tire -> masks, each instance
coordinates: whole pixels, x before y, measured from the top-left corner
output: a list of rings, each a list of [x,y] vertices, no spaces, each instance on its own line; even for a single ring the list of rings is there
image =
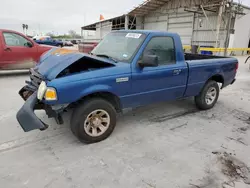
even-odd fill
[[[116,125],[116,111],[112,104],[111,105],[108,101],[98,98],[94,98],[86,101],[78,106],[73,113],[71,120],[71,130],[74,135],[82,142],[87,144],[99,142],[106,139],[106,138],[110,136],[114,129]]]
[[[61,48],[64,46],[60,44],[57,46]]]
[[[217,82],[212,80],[210,81],[208,81],[198,96],[195,97],[195,102],[197,107],[202,110],[207,110],[213,108],[216,103],[218,99],[220,90]]]

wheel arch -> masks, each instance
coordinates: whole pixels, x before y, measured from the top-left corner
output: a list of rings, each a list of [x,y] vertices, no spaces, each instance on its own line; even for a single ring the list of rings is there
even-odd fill
[[[108,91],[95,91],[97,92],[92,92],[87,94],[83,96],[78,100],[72,104],[70,105],[79,105],[77,104],[82,103],[87,100],[94,98],[100,98],[105,100],[111,103],[114,107],[117,112],[121,112],[122,111],[122,107],[121,102],[119,97],[113,93]]]
[[[207,82],[212,80],[222,84],[221,88],[223,88],[224,84],[224,77],[220,74],[216,74],[212,76],[207,80],[206,84]]]

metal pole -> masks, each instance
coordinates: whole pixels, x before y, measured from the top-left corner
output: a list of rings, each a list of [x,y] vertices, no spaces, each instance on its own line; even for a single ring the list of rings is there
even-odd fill
[[[103,27],[102,26],[102,21],[100,24],[100,40],[102,40],[102,31]]]
[[[128,30],[129,20],[129,16],[127,15],[125,15],[125,30]]]
[[[193,13],[192,27],[192,31],[191,42],[191,47],[193,44],[194,35],[195,25],[195,19],[196,13]]]
[[[222,15],[225,4],[224,2],[226,1],[222,0],[219,10],[217,21],[216,34],[216,43],[215,48],[218,48],[219,41],[218,43],[219,39],[220,29],[222,17]]]
[[[229,19],[227,25],[227,30],[225,42],[224,51],[224,56],[227,56],[227,51],[229,43],[230,35],[231,26],[232,18],[232,0],[230,4],[229,18],[227,19]]]

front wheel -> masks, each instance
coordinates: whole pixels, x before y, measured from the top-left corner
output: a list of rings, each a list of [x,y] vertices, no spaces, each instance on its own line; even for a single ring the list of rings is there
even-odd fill
[[[98,99],[91,99],[86,101],[79,106],[74,112],[72,116],[71,123],[71,129],[73,133],[81,142],[88,143],[92,143],[99,142],[105,139],[110,136],[114,129],[116,124],[116,113],[115,109],[112,104],[105,100],[96,98]]]
[[[195,102],[197,107],[202,110],[205,110],[213,108],[213,107],[216,103],[218,99],[220,90],[217,82],[212,80],[210,81],[208,81],[198,96],[195,97]]]

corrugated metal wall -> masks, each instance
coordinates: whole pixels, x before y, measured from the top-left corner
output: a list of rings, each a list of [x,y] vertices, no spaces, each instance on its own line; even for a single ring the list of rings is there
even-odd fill
[[[149,15],[144,18],[144,29],[147,30],[152,30],[167,31],[168,23],[168,15],[157,16],[156,14],[156,16],[152,15]]]
[[[186,0],[175,1],[173,0],[163,6],[157,10],[153,11],[149,14],[144,16],[137,17],[136,22],[136,29],[154,30],[174,32],[179,34],[182,40],[183,45],[188,45],[211,46],[215,46],[216,36],[217,17],[218,13],[215,13],[206,11],[208,19],[202,14],[193,13],[185,11],[184,8],[174,8],[186,5]],[[97,24],[96,36],[100,36],[100,39],[112,30],[112,23],[104,22]],[[221,24],[220,32],[219,37],[219,46],[224,48],[226,36],[226,28],[229,16],[223,16]],[[202,4],[202,1],[197,0],[196,4]]]
[[[194,45],[205,46],[215,46],[216,42],[216,33],[217,19],[217,15],[215,14],[210,14],[212,13],[208,14],[208,21],[204,15],[200,15],[196,14],[195,17],[194,27],[193,34],[193,43]],[[224,43],[226,38],[226,26],[227,20],[225,19],[223,19],[220,30],[219,39],[219,45],[220,47],[224,47]]]
[[[180,1],[171,1],[171,3],[167,3],[163,6],[157,10],[152,12],[151,14],[145,16],[144,21],[144,29],[149,29],[166,31],[178,33],[180,36],[184,45],[191,45],[191,42],[193,30],[193,19],[194,21],[193,13],[191,13],[184,11],[184,8],[179,8],[177,9],[172,7],[179,7],[181,3],[182,4],[185,5],[186,0],[182,0]]]
[[[179,34],[182,40],[183,45],[190,45],[192,44],[204,46],[215,46],[216,37],[214,32],[216,32],[217,18],[217,13],[210,12],[206,12],[209,22],[203,14],[197,14],[185,11],[184,12],[184,8],[175,9],[171,7],[177,7],[181,4],[185,5],[185,0],[181,1],[172,1],[172,3],[167,3],[159,9],[145,16],[144,17],[144,29],[165,31],[174,32]],[[226,35],[226,31],[227,17],[223,17],[223,20],[221,24],[221,30],[219,38],[220,39],[219,43],[221,47],[225,47],[224,46]],[[137,21],[137,25],[142,25],[143,19]],[[212,28],[214,31],[213,33]]]
[[[104,21],[106,22],[103,22],[96,24],[96,37],[97,39],[101,39],[107,34],[110,32],[111,32],[112,28],[112,22],[108,21]]]
[[[144,18],[143,16],[137,16],[136,19],[136,29],[138,30],[139,28],[139,30],[144,28],[143,22]]]
[[[170,32],[174,32],[179,34],[181,38],[183,45],[191,45],[192,34],[193,28],[193,15],[192,13],[182,12],[181,13],[175,14],[169,14],[168,31]]]
[[[160,15],[158,14],[160,13],[154,14],[152,14],[145,16],[144,21],[144,29],[147,30],[153,30],[166,31],[178,33],[181,37],[182,41],[184,45],[191,45],[192,32],[193,24],[193,15],[194,14],[185,12],[181,9],[177,12],[179,13],[171,13]]]

